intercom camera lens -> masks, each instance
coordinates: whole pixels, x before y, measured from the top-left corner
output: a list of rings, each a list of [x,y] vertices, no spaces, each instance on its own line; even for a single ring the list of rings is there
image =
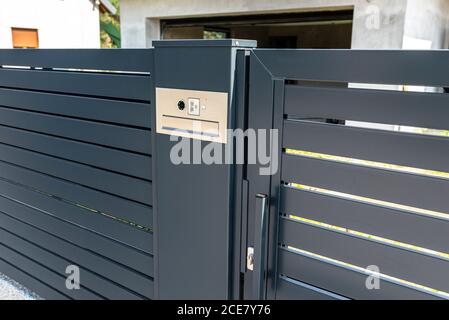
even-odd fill
[[[178,101],[177,105],[179,110],[181,111],[185,109],[185,102],[183,100],[179,100],[181,101]]]

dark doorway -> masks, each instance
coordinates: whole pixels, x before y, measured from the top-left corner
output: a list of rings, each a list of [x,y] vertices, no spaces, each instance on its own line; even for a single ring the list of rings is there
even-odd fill
[[[276,37],[269,37],[269,39],[270,47],[275,48],[298,48],[297,37],[293,36],[278,36]]]
[[[275,14],[194,18],[189,18],[161,20],[162,39],[214,39],[233,38],[258,40],[258,48],[337,48],[342,49],[351,48],[353,14],[353,10],[346,10]]]

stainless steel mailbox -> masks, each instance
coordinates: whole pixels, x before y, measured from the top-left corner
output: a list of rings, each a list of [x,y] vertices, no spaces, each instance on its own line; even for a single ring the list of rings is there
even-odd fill
[[[166,88],[156,88],[156,132],[158,133],[186,137],[199,140],[223,143],[227,142],[226,135],[228,112],[228,93],[223,92],[200,91]]]

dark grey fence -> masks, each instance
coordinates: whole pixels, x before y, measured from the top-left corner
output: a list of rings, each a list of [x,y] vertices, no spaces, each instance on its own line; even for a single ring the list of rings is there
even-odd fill
[[[448,130],[449,95],[440,92],[449,85],[449,54],[444,51],[272,50],[258,50],[252,41],[218,40],[207,42],[178,41],[157,43],[155,49],[133,50],[0,50],[0,270],[45,298],[66,299],[230,298],[239,299],[449,299],[449,181],[449,138],[445,136],[349,126],[348,121]],[[280,160],[280,168],[273,176],[260,176],[258,165],[174,165],[168,157],[174,142],[166,135],[154,134],[154,95],[155,87],[228,93],[228,128],[279,129],[280,144],[275,154]],[[348,87],[348,83],[431,86],[439,92],[406,92]],[[67,266],[71,265],[80,267],[81,290],[70,290],[66,288]],[[247,252],[254,247],[254,271],[247,270]],[[379,289],[366,287],[369,276],[379,280]],[[377,266],[380,276],[368,271]]]
[[[152,192],[151,130],[152,70],[152,50],[0,50],[0,166],[0,271],[47,298],[95,299],[112,298],[136,299],[153,298]],[[67,290],[66,285],[66,267],[73,264],[80,268],[81,284],[80,290]]]
[[[269,208],[270,236],[266,265],[257,266],[255,275],[267,275],[263,297],[282,299],[447,299],[449,290],[449,217],[448,178],[449,140],[443,131],[438,135],[411,133],[343,125],[346,120],[448,130],[449,96],[441,89],[449,84],[449,53],[442,51],[263,50],[253,50],[251,58],[249,127],[276,128],[280,130],[281,142],[279,151],[281,170],[271,178],[257,176],[256,170],[249,170],[250,219],[260,220],[260,209],[257,205],[256,194],[267,194],[272,201]],[[432,92],[407,92],[348,88],[347,83],[429,86]],[[370,289],[365,285],[370,275],[378,278],[381,287]],[[260,242],[260,232],[256,224],[254,241],[257,249]],[[380,275],[365,270],[373,266],[377,267]],[[427,169],[420,172],[409,168]]]

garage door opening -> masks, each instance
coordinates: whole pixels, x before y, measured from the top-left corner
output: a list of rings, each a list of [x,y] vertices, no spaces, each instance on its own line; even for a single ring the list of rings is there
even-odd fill
[[[312,12],[254,15],[175,19],[161,20],[161,39],[220,39],[229,38],[258,40],[258,48],[311,48],[324,49],[329,48],[344,49],[351,48],[353,16],[353,10]]]

